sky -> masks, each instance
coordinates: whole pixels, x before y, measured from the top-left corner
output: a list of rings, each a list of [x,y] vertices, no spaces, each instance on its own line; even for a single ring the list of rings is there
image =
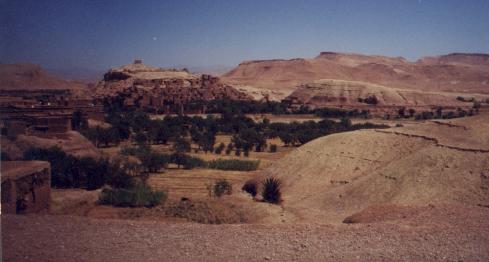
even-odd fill
[[[126,0],[0,0],[0,63],[32,62],[50,68],[81,68],[104,69],[130,63],[137,58],[143,59],[146,64],[163,67],[194,66],[213,66],[217,65],[234,66],[245,60],[305,57],[311,59],[323,51],[350,52],[404,57],[412,61],[423,56],[445,54],[453,52],[489,53],[489,0],[483,0],[329,0],[296,0],[248,0],[244,1],[220,0],[176,0],[172,1]]]

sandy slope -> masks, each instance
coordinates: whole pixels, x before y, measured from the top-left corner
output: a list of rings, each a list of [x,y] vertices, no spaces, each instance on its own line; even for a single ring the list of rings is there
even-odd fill
[[[57,134],[47,137],[42,137],[22,135],[18,136],[14,142],[7,139],[2,139],[1,143],[2,151],[6,152],[11,158],[17,159],[22,158],[23,152],[33,147],[40,148],[48,148],[56,146],[61,148],[65,153],[80,157],[85,157],[99,158],[101,154],[100,150],[93,145],[90,141],[78,132],[74,131],[69,131],[62,134]]]
[[[287,222],[340,222],[347,216],[371,205],[385,204],[408,205],[426,205],[430,203],[457,203],[467,205],[489,205],[489,199],[489,116],[479,116],[442,122],[437,121],[397,128],[378,130],[365,130],[336,134],[320,138],[300,147],[262,173],[260,177],[275,176],[283,181],[283,219]]]
[[[86,96],[85,92],[87,87],[86,84],[80,82],[64,80],[45,71],[41,66],[33,64],[29,64],[0,64],[0,89],[11,90],[23,90],[52,89],[71,89],[75,95],[82,97]]]

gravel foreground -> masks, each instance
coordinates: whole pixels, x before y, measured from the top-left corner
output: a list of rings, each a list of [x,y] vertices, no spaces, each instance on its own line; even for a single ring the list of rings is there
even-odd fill
[[[449,223],[422,224],[410,223],[388,223],[324,225],[258,225],[250,224],[228,225],[208,225],[187,223],[177,224],[149,221],[111,220],[91,219],[82,217],[39,215],[24,216],[2,215],[2,261],[194,261],[271,261],[368,260],[411,260],[489,261],[489,224],[486,217],[478,216],[477,221],[466,220],[461,216]]]

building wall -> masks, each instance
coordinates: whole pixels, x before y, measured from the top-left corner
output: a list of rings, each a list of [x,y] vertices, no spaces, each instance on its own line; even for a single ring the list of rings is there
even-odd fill
[[[50,204],[50,168],[46,168],[41,171],[30,174],[14,179],[7,179],[2,182],[1,187],[1,209],[2,213],[11,213],[16,214],[33,213],[48,209]]]

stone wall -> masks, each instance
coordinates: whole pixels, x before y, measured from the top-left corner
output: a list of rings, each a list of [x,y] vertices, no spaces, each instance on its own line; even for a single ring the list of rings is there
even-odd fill
[[[48,162],[38,161],[5,161],[1,163],[2,167],[1,192],[1,209],[2,213],[12,213],[21,214],[38,212],[49,209],[50,201],[50,182],[51,184],[50,165]]]

